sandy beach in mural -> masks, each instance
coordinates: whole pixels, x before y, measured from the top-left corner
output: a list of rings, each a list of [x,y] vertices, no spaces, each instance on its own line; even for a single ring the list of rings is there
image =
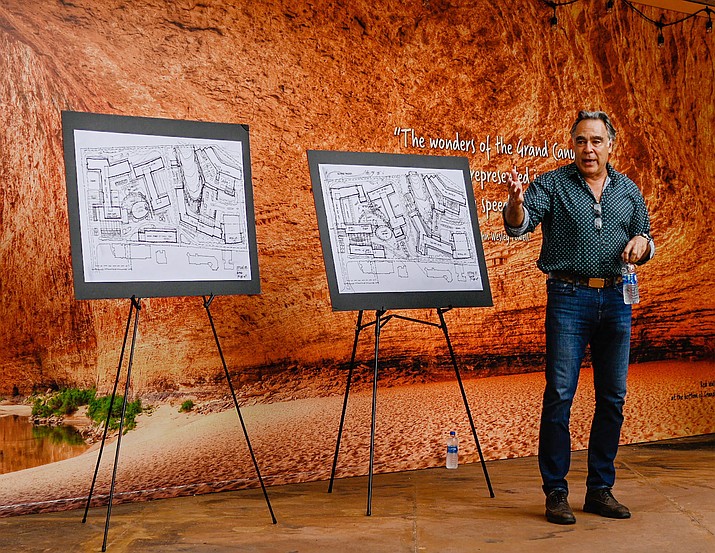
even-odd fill
[[[178,405],[165,403],[138,418],[138,427],[122,438],[114,502],[142,500],[259,486],[235,408],[208,414],[178,413]],[[446,433],[455,428],[460,438],[460,463],[478,462],[478,455],[456,381],[405,385],[382,381],[378,391],[375,467],[376,473],[442,466]],[[264,480],[269,486],[292,482],[329,479],[342,405],[342,395],[246,406],[241,409]],[[623,444],[715,432],[715,362],[676,362],[647,363],[631,366]],[[536,451],[543,373],[465,380],[465,388],[486,460],[533,455]],[[26,470],[0,475],[0,516],[83,507],[97,459],[99,443],[89,450],[74,458]],[[368,473],[371,391],[361,387],[350,396],[338,468],[338,478]],[[573,449],[583,449],[586,444],[593,399],[590,370],[584,370],[573,412]],[[105,446],[94,496],[100,504],[108,492],[116,440]]]

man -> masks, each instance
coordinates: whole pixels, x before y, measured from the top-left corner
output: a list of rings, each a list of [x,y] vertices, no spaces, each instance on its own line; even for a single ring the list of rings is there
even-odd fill
[[[605,112],[580,111],[570,131],[575,162],[538,176],[525,192],[514,168],[508,178],[508,201],[503,213],[506,232],[512,237],[531,232],[542,223],[543,242],[537,265],[547,275],[546,340],[546,377],[539,436],[539,465],[546,497],[546,518],[550,523],[573,524],[576,519],[568,502],[567,475],[570,463],[571,442],[569,428],[570,411],[586,346],[590,345],[596,403],[589,439],[587,489],[583,511],[613,518],[630,518],[630,510],[616,500],[611,492],[615,479],[615,460],[622,426],[631,333],[631,306],[624,303],[621,273],[623,263],[643,264],[655,254],[655,247],[650,234],[650,222],[642,194],[630,179],[616,171],[608,162],[617,133]]]

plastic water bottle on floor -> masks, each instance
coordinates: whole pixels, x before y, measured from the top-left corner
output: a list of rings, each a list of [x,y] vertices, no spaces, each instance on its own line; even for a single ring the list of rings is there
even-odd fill
[[[455,431],[451,431],[447,439],[446,469],[456,469],[458,466],[458,440]]]
[[[625,304],[638,304],[640,299],[639,296],[639,291],[637,277],[634,265],[629,263],[622,263],[623,293]]]

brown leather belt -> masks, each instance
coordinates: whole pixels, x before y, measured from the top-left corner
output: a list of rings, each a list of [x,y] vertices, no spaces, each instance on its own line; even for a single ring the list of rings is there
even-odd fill
[[[623,281],[621,276],[602,278],[591,278],[585,277],[572,273],[560,271],[552,271],[548,273],[548,278],[589,287],[592,288],[604,288],[619,284]]]

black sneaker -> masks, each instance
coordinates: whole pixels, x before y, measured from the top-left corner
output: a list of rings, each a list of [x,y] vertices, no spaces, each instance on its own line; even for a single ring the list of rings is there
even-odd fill
[[[545,513],[547,521],[557,524],[574,524],[576,519],[570,506],[567,499],[568,491],[561,489],[555,489],[548,493],[546,500],[546,509]]]
[[[629,509],[617,501],[614,497],[610,488],[601,488],[603,489],[588,490],[586,494],[584,506],[583,508],[584,512],[597,514],[604,517],[620,519],[626,519],[632,517]]]

